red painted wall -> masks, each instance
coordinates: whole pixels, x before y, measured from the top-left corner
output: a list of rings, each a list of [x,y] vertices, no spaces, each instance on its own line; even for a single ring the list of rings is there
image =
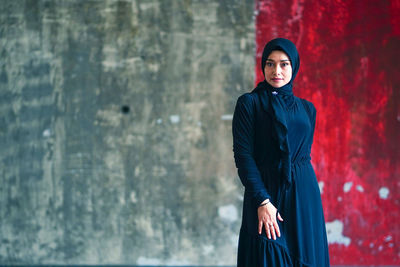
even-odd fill
[[[297,45],[301,60],[300,71],[295,82],[294,91],[296,95],[312,100],[317,109],[317,123],[312,155],[312,160],[322,192],[322,196],[330,246],[331,265],[400,265],[400,228],[399,202],[400,172],[400,0],[345,0],[316,0],[268,1],[256,0],[256,40],[257,46],[256,63],[256,83],[263,79],[260,69],[260,59],[263,47],[268,40],[277,37],[284,37],[290,39]]]

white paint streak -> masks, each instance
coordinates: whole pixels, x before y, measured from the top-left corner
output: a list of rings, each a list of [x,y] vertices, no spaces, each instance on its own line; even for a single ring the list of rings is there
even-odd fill
[[[235,248],[236,248],[238,247],[239,237],[238,235],[232,235],[230,239],[231,241],[232,246]]]
[[[383,187],[379,189],[379,194],[380,198],[385,199],[387,199],[389,194],[389,189],[387,187]]]
[[[130,194],[130,199],[132,203],[137,203],[137,201],[136,192],[132,191]]]
[[[134,174],[136,177],[141,175],[142,172],[140,166],[136,166],[138,167],[135,167]]]
[[[341,196],[340,196],[336,199],[340,202],[343,200]]]
[[[110,108],[112,109],[106,110],[98,110],[96,114],[96,119],[94,123],[95,125],[106,126],[118,127],[120,125],[120,121],[123,115],[116,110],[120,110],[115,107]]]
[[[171,115],[170,118],[171,123],[174,123],[175,124],[180,122],[180,116],[178,115]]]
[[[203,248],[203,253],[204,255],[208,255],[214,250],[214,246],[210,244],[211,245],[204,245]]]
[[[153,176],[159,177],[164,176],[167,174],[167,169],[162,166],[153,166],[152,170]]]
[[[43,131],[43,137],[50,137],[51,135],[51,130],[49,129],[47,129]]]
[[[359,192],[364,192],[364,188],[360,185],[357,185],[356,188]]]
[[[156,122],[157,124],[161,124],[162,123],[162,119],[160,118],[156,120]]]
[[[342,244],[348,247],[352,240],[348,237],[343,236],[343,224],[340,220],[335,220],[335,221],[327,223],[326,224],[327,236],[329,245],[330,244],[334,244],[334,243],[338,244]]]
[[[140,256],[137,260],[136,264],[139,265],[160,265],[161,261],[158,259],[152,258],[148,258]]]
[[[119,197],[119,201],[121,205],[125,205],[126,203],[125,198],[123,194],[120,194]]]
[[[231,114],[224,114],[221,116],[221,120],[232,120],[233,119],[233,115]]]
[[[240,49],[243,50],[246,48],[246,39],[245,38],[241,38],[240,41]]]
[[[172,258],[172,259],[167,260],[165,264],[165,266],[189,266],[190,264],[191,263],[185,260],[180,260]]]
[[[350,191],[353,184],[353,182],[346,182],[343,187],[343,191],[346,193]]]
[[[236,221],[238,218],[238,213],[236,207],[233,205],[232,204],[228,205],[219,207],[218,212],[219,216],[223,219],[227,221],[232,222]]]
[[[392,240],[392,236],[391,235],[387,235],[389,236],[386,236],[384,240],[387,242],[391,241]]]
[[[112,60],[106,60],[102,61],[102,64],[104,68],[109,69],[117,68],[121,66],[121,64],[120,63],[116,61],[111,59]]]
[[[318,183],[318,184],[320,191],[321,195],[323,192],[324,182],[322,181]]]

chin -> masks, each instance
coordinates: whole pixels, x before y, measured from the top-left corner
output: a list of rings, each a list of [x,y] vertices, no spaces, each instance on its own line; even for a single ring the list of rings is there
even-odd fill
[[[278,83],[268,82],[271,86],[275,88],[279,88],[285,85],[284,83]]]

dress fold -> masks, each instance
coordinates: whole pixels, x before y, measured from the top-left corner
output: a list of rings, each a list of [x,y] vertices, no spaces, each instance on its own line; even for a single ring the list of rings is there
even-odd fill
[[[290,254],[287,248],[281,239],[276,239],[281,241],[268,240],[267,238],[260,235],[254,235],[246,233],[241,230],[241,238],[239,244],[239,250],[238,267],[250,266],[257,267],[312,267],[312,265],[305,263],[296,257]]]

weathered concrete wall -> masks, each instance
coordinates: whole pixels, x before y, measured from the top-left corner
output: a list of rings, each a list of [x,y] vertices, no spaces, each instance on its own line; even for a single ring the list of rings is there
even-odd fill
[[[0,5],[0,258],[0,264],[30,263],[107,264],[235,264],[237,239],[240,222],[241,190],[233,163],[230,120],[237,96],[252,87],[254,74],[254,8],[252,0],[221,1],[166,1],[160,0],[138,1],[27,1],[1,0]]]

